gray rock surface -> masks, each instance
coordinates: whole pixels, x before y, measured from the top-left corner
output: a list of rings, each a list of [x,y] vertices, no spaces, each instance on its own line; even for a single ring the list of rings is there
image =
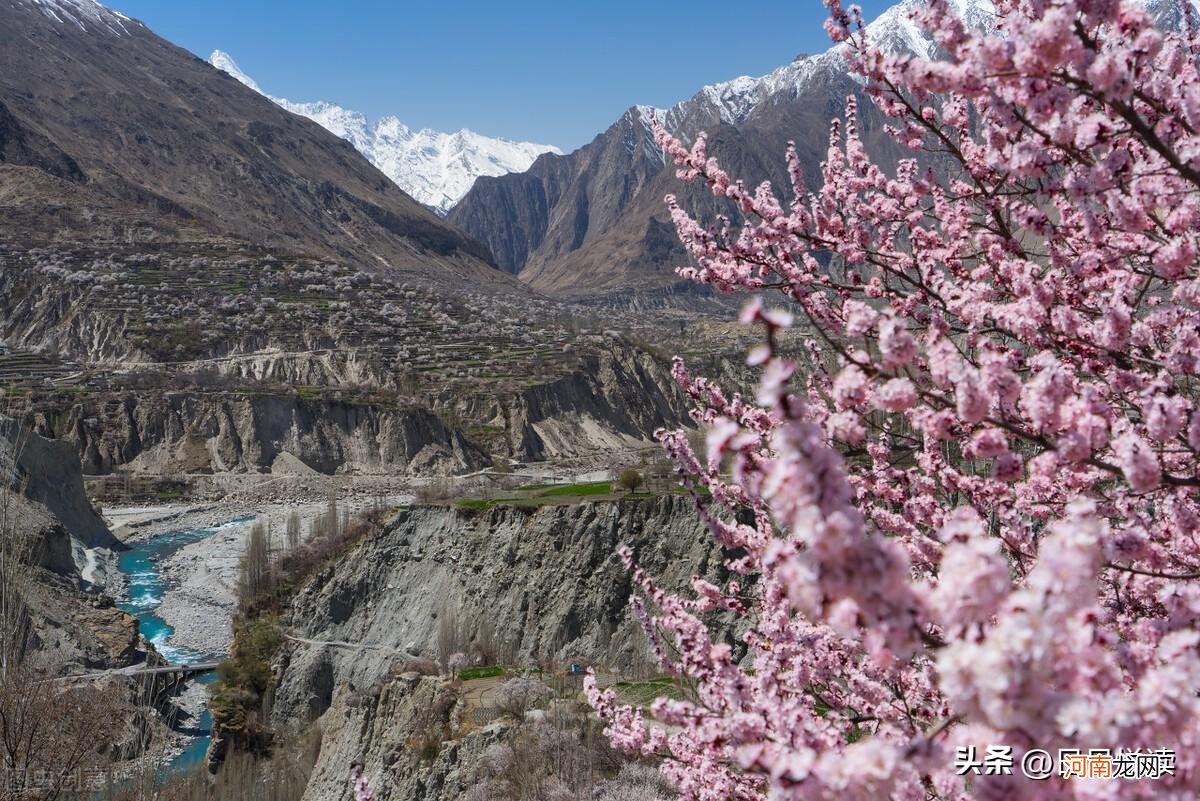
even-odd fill
[[[440,619],[454,612],[467,639],[492,629],[520,663],[553,657],[561,661],[588,661],[620,672],[644,659],[644,635],[629,613],[630,576],[617,554],[618,544],[629,544],[639,563],[668,587],[682,587],[694,573],[715,578],[723,568],[720,554],[686,496],[669,496],[649,499],[524,508],[505,506],[477,512],[422,506],[403,513],[380,535],[360,545],[312,579],[297,595],[284,622],[296,636],[316,641],[365,643],[436,656]],[[277,726],[299,725],[325,712],[341,686],[368,687],[380,679],[397,657],[393,653],[291,642],[280,661],[274,715]]]
[[[15,517],[17,529],[40,534],[43,541],[42,560],[45,567],[61,574],[75,574],[68,535],[87,548],[112,548],[120,545],[86,497],[78,459],[70,443],[48,439],[22,429],[12,418],[0,417],[0,449],[5,453],[16,453],[13,489],[17,490]]]
[[[464,437],[427,410],[303,400],[294,396],[169,393],[128,394],[119,404],[106,404],[108,413],[79,404],[55,416],[42,416],[42,428],[73,442],[88,473],[104,475],[120,464],[148,473],[266,472],[282,453],[289,453],[311,468],[327,473],[350,471],[377,472],[389,467],[402,472],[455,472],[482,466],[486,460]]]
[[[450,689],[442,679],[407,674],[366,693],[343,688],[334,696],[333,705],[322,719],[322,742],[319,756],[302,801],[346,801],[352,798],[348,778],[351,762],[361,762],[377,801],[456,801],[471,786],[482,755],[487,747],[503,739],[509,724],[501,722],[451,737],[430,748],[437,751],[424,757],[413,749],[414,742],[428,736],[431,727],[443,721],[441,712]]]

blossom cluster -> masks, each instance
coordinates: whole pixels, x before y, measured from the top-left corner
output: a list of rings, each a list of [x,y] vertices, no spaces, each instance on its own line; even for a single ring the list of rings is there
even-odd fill
[[[707,454],[694,453],[682,431],[659,434],[717,542],[728,549],[731,580],[721,587],[696,579],[688,598],[665,592],[625,554],[643,598],[637,609],[664,670],[687,678],[694,692],[683,700],[659,699],[647,715],[589,684],[589,694],[615,746],[657,759],[684,799],[1044,799],[1195,798],[1200,789],[1200,463],[1200,39],[1187,12],[1184,32],[1158,28],[1144,6],[1130,0],[997,0],[989,25],[970,27],[947,0],[929,0],[912,14],[936,44],[934,55],[886,52],[875,44],[857,9],[829,0],[829,31],[864,90],[833,125],[819,188],[808,188],[795,150],[787,152],[793,200],[784,204],[769,184],[750,189],[723,171],[699,136],[690,146],[658,127],[657,138],[685,181],[704,182],[736,217],[706,227],[667,198],[676,228],[694,263],[679,273],[723,291],[756,293],[741,317],[765,333],[749,362],[762,370],[756,398],[732,394],[676,363],[676,376],[695,404],[694,419],[708,431]],[[1011,745],[1018,760],[1031,749],[1175,749],[1175,772],[1151,783],[955,773],[956,748]],[[889,162],[869,154],[857,130],[866,113],[881,119],[911,157]],[[737,613],[746,656],[709,632],[704,615],[718,609]],[[778,345],[783,327],[802,331],[806,345],[792,354]],[[777,310],[760,297],[778,291]]]
[[[351,764],[350,775],[350,784],[353,795],[354,801],[375,801],[375,796],[369,785],[368,781],[363,774],[363,768],[361,763],[355,762]]]

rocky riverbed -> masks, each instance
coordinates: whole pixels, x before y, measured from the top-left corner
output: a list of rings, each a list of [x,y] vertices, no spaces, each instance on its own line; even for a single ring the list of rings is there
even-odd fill
[[[242,501],[237,499],[194,505],[182,504],[109,510],[105,513],[117,534],[128,544],[144,543],[176,531],[212,529],[212,533],[184,545],[157,564],[164,591],[156,614],[174,630],[169,642],[175,647],[206,654],[227,654],[232,637],[231,627],[239,562],[252,526],[261,522],[269,527],[277,548],[283,548],[287,517],[295,510],[302,520],[302,536],[308,535],[310,522],[327,509],[328,498],[287,501]],[[338,507],[348,509],[351,514],[379,503],[394,505],[411,502],[411,494],[383,496],[353,494],[340,498]]]

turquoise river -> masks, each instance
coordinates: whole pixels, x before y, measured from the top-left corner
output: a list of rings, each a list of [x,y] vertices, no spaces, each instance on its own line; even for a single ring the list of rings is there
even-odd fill
[[[158,566],[182,548],[205,538],[226,527],[244,523],[253,518],[246,517],[215,527],[183,530],[166,533],[133,545],[118,557],[118,569],[126,577],[128,585],[125,597],[118,605],[137,619],[141,634],[172,664],[216,661],[224,658],[226,654],[202,653],[171,644],[174,629],[155,613],[163,601],[167,589]],[[172,761],[168,771],[185,770],[203,761],[210,742],[211,716],[206,708],[192,727],[195,734],[183,752]],[[209,685],[216,677],[211,672],[196,680]]]

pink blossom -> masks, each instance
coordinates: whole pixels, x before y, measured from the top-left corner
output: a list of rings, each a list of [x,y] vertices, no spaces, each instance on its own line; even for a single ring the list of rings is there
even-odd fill
[[[968,372],[960,377],[955,388],[956,408],[957,414],[966,423],[977,423],[984,419],[987,415],[990,404],[990,399],[982,383],[974,372]]]
[[[354,801],[374,801],[375,796],[369,787],[368,782],[363,773],[363,769],[360,763],[356,762],[351,765],[350,773],[351,785],[354,796]]]
[[[1147,492],[1159,486],[1162,474],[1161,467],[1153,451],[1145,441],[1132,432],[1128,432],[1115,440],[1114,447],[1116,457],[1127,482],[1135,492]]]
[[[666,592],[622,549],[637,589],[633,609],[656,659],[689,687],[685,696],[630,708],[589,680],[587,693],[615,747],[659,760],[684,801],[875,801],[879,799],[1082,801],[1197,797],[1200,792],[1200,579],[1200,380],[1200,280],[1196,276],[1200,197],[1200,33],[1157,29],[1143,4],[1129,0],[999,3],[986,25],[964,24],[950,0],[926,0],[907,10],[936,46],[905,56],[882,50],[857,9],[829,0],[829,30],[860,89],[835,123],[814,184],[793,147],[785,155],[793,198],[785,205],[776,187],[749,188],[722,170],[699,136],[690,148],[659,126],[654,134],[683,180],[708,188],[731,218],[699,222],[669,199],[668,208],[691,262],[679,274],[725,292],[779,289],[811,335],[799,357],[776,333],[791,321],[754,303],[744,316],[766,332],[750,363],[762,373],[754,402],[688,374],[679,360],[672,370],[710,435],[707,464],[693,454],[685,431],[659,433],[724,559],[727,582],[694,581],[685,595]],[[1033,782],[1016,775],[961,777],[951,769],[955,745],[1045,748],[1175,747],[1176,774],[1146,782]],[[871,143],[860,137],[859,102],[874,102]],[[895,151],[871,146],[883,129],[895,138]],[[706,625],[718,609],[723,617],[720,636]]]
[[[1008,452],[1007,438],[1003,431],[993,427],[982,429],[973,434],[964,450],[964,454],[972,458],[988,459]]]
[[[866,304],[858,301],[850,300],[843,303],[843,313],[845,320],[846,334],[850,336],[861,336],[874,328],[878,315],[876,311]]]
[[[1022,477],[1023,461],[1020,455],[1011,452],[1007,452],[998,455],[993,462],[991,475],[994,480],[1008,483],[1019,481]]]
[[[879,345],[885,367],[892,370],[902,367],[907,364],[916,356],[916,342],[912,334],[907,331],[903,322],[890,316],[884,318],[879,325]]]
[[[877,390],[875,398],[880,408],[890,412],[902,412],[916,404],[918,397],[916,389],[910,380],[902,378],[888,380]]]
[[[1144,418],[1147,431],[1151,437],[1159,442],[1167,442],[1175,438],[1182,430],[1187,411],[1186,402],[1179,396],[1169,397],[1162,394],[1157,394],[1148,401],[1143,409]]]
[[[856,409],[862,407],[866,402],[870,394],[870,384],[866,376],[857,365],[849,365],[839,372],[832,385],[832,394],[838,409]]]

